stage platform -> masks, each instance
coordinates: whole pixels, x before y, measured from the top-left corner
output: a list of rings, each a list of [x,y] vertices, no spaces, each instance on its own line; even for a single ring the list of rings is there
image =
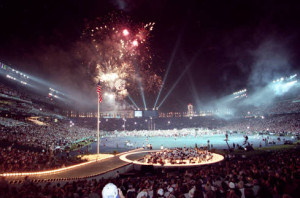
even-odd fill
[[[127,152],[121,153],[117,155],[112,155],[104,159],[98,160],[94,160],[84,164],[80,164],[63,170],[51,172],[37,172],[34,174],[30,174],[22,173],[22,175],[12,175],[0,174],[5,177],[7,181],[23,181],[26,176],[28,176],[30,180],[33,180],[37,182],[61,181],[65,181],[83,179],[93,178],[102,175],[114,170],[124,167],[131,164],[138,167],[144,165],[148,165],[144,163],[139,163],[138,160],[142,158],[145,153],[150,152],[155,152],[153,151],[146,151],[143,149],[137,149]],[[223,156],[219,157],[209,164],[215,163],[223,160]],[[198,165],[199,166],[206,164],[193,164],[192,166]],[[128,160],[124,160],[125,157]],[[182,165],[186,167],[188,165]]]
[[[137,158],[137,156],[145,155],[145,154],[153,152],[159,152],[162,150],[147,150],[143,151],[133,151],[135,152],[126,153],[120,156],[120,159],[126,162],[136,164],[134,165],[147,166],[152,166],[160,168],[164,167],[165,168],[183,167],[187,167],[207,165],[216,163],[221,161],[225,159],[224,158],[222,155],[214,153],[211,153],[213,157],[211,160],[205,161],[190,163],[189,160],[183,160],[184,163],[179,163],[179,162],[174,164],[168,163],[164,163],[163,165],[158,163],[155,164],[151,163],[147,163],[136,160],[133,158]],[[131,159],[128,158],[130,157]]]

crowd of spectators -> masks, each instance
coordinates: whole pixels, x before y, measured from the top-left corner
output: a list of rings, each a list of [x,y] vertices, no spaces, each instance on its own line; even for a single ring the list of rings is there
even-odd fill
[[[108,119],[104,118],[101,118],[100,123],[101,130],[108,131],[124,131],[124,124],[125,126],[125,130],[129,131],[150,130],[168,130],[190,128],[207,128],[212,129],[221,126],[225,125],[227,121],[226,120],[210,116],[208,117],[183,117],[161,118],[129,118],[125,121],[120,118],[112,118]],[[97,122],[97,118],[76,118],[72,119],[75,123],[81,126],[95,129]]]
[[[260,107],[248,108],[244,113],[244,115],[247,115],[248,113],[249,112],[254,115],[268,115],[281,114],[300,113],[300,103],[298,100],[300,99],[297,99],[293,100],[287,100],[271,103],[273,104],[264,105],[258,106]]]
[[[182,164],[197,163],[206,162],[212,159],[214,157],[213,156],[208,150],[204,150],[199,148],[177,148],[173,149],[165,149],[161,151],[156,152],[152,152],[144,156],[144,162],[150,164],[163,164],[161,165],[168,164]]]
[[[224,126],[218,128],[221,130],[230,131],[258,132],[270,132],[280,134],[278,133],[289,132],[296,132],[296,133],[300,132],[300,114],[281,114],[277,115],[265,116],[250,117],[231,120]]]
[[[111,119],[101,119],[101,130],[106,131],[119,131],[117,132],[126,131],[165,130],[170,130],[177,129],[179,130],[189,128],[197,128],[216,129],[224,131],[253,131],[257,132],[262,131],[267,131],[276,133],[285,132],[300,132],[300,113],[291,113],[289,114],[266,115],[264,116],[249,116],[227,120],[221,118],[209,116],[210,117],[195,117],[191,118],[187,117],[176,118],[155,118],[151,119],[151,125],[149,124],[150,120],[149,118],[133,118],[124,120],[115,118]],[[92,128],[96,128],[96,118],[77,118],[74,122],[79,125],[85,127]]]
[[[66,166],[72,164],[82,162],[82,160],[80,160],[75,157],[70,156],[68,152],[65,152],[65,148],[79,140],[83,140],[88,138],[92,138],[95,134],[94,131],[76,126],[70,125],[70,123],[66,121],[60,121],[58,122],[46,122],[45,125],[40,125],[32,124],[27,122],[27,125],[11,126],[0,126],[0,172],[32,171],[49,169],[50,168]]]
[[[27,123],[20,120],[10,118],[0,117],[0,126],[10,127],[17,126],[25,126],[29,125]]]
[[[13,172],[17,172],[40,171],[63,167],[68,165],[77,164],[83,161],[76,158],[71,158],[61,157],[56,155],[52,152],[48,150],[47,151],[43,150],[41,152],[37,150],[31,149],[33,148],[28,148],[28,150],[25,150],[24,147],[20,148],[14,148],[14,144],[13,146],[9,146],[4,148],[0,146],[0,173],[7,172],[11,173]]]
[[[177,138],[175,137],[195,136],[206,135],[225,134],[224,131],[216,130],[212,130],[205,128],[186,128],[182,129],[178,129],[174,130],[175,129],[169,130],[150,130],[130,131],[117,131],[109,132],[105,133],[105,136],[110,137],[146,137],[146,142],[147,140],[148,142],[147,137],[158,137],[156,136],[165,137],[174,137],[175,140]]]
[[[17,85],[8,83],[0,82],[0,115],[2,116],[6,114],[8,115],[12,114],[17,115],[24,115],[28,116],[32,115],[51,116],[61,110],[61,106],[66,106],[66,104],[61,101],[53,100],[53,98],[49,97],[47,93],[40,93],[32,92],[32,90],[28,89],[22,85]]]
[[[38,147],[44,149],[48,149],[63,148],[68,145],[80,139],[85,138],[91,137],[95,135],[94,131],[77,126],[73,126],[68,123],[64,123],[60,121],[56,123],[54,122],[49,122],[44,125],[31,124],[27,126],[1,127],[0,125],[0,140],[34,147]]]
[[[218,117],[217,115],[213,116],[183,117],[137,118],[130,118],[125,120],[122,118],[101,118],[101,128],[105,131],[119,131],[126,130],[130,131],[137,130],[162,130],[190,128],[224,129],[229,127],[229,130],[258,131],[266,131],[268,130],[276,132],[288,131],[291,132],[298,132],[300,127],[298,123],[300,118],[300,102],[292,100],[286,100],[279,102],[274,102],[273,104],[258,106],[260,107],[243,107],[241,112],[236,114],[241,115],[236,117],[226,116]],[[84,127],[96,128],[96,118],[75,118],[73,121]]]
[[[21,93],[16,90],[9,87],[2,83],[0,83],[0,93],[10,96],[12,96],[20,98],[22,95]]]
[[[121,174],[119,178],[103,179],[89,179],[57,183],[48,183],[44,185],[37,183],[30,182],[30,177],[20,186],[9,185],[7,181],[3,180],[0,183],[0,194],[4,195],[3,197],[100,197],[109,197],[107,196],[102,196],[102,190],[107,183],[113,183],[120,189],[118,197],[135,198],[226,198],[272,198],[276,197],[283,198],[295,198],[299,197],[300,174],[299,170],[300,162],[299,148],[286,151],[275,151],[260,155],[253,155],[245,158],[234,156],[228,157],[222,162],[215,164],[202,166],[198,168],[188,169],[159,169],[146,172],[139,172],[135,173],[130,176]]]

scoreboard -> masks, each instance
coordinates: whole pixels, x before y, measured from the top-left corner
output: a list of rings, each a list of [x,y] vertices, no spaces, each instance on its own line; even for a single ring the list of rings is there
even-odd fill
[[[143,117],[148,118],[146,117],[151,117],[155,118],[159,116],[159,114],[157,110],[142,110],[144,111],[139,110],[137,111],[135,111],[134,114],[135,117]]]
[[[134,117],[143,117],[143,111],[137,110],[139,111],[134,111]]]

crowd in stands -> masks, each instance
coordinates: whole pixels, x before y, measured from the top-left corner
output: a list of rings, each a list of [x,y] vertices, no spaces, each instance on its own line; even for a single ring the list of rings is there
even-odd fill
[[[62,152],[67,146],[81,139],[90,138],[94,136],[94,131],[76,126],[70,126],[70,123],[61,121],[57,123],[53,122],[46,122],[45,125],[40,125],[32,124],[27,122],[27,125],[13,126],[0,126],[0,172],[32,171],[37,170],[43,170],[56,167],[60,167],[81,162],[80,160],[68,155],[68,153]]]
[[[0,83],[0,93],[10,96],[19,97],[19,99],[22,95],[21,93],[16,90],[9,87],[2,83]]]
[[[154,164],[163,164],[161,165],[168,164],[178,164],[197,163],[206,162],[212,159],[214,157],[213,156],[209,151],[198,148],[176,148],[174,149],[165,149],[161,151],[156,152],[152,152],[146,155],[145,154],[144,161],[145,163]]]
[[[20,120],[10,118],[0,117],[0,126],[10,127],[17,126],[24,126],[28,125],[27,123]]]
[[[233,119],[229,116],[225,117],[211,116],[187,117],[176,117],[144,118],[130,118],[125,121],[121,118],[109,118],[111,119],[101,118],[101,128],[105,131],[120,131],[124,130],[124,124],[125,126],[125,130],[129,131],[138,130],[150,130],[148,129],[163,130],[175,129],[194,128],[223,129],[242,131],[265,131],[269,130],[275,132],[298,132],[300,128],[299,124],[300,116],[300,102],[289,100],[277,102],[270,105],[256,107],[240,108],[244,110],[238,114],[241,115]],[[96,118],[75,118],[73,121],[84,127],[96,128]]]
[[[127,119],[125,123],[123,119],[119,119],[115,118],[111,119],[101,119],[101,130],[106,131],[124,131],[124,123],[125,125],[125,131],[129,131],[154,130],[170,130],[177,129],[179,130],[189,128],[197,128],[218,129],[222,131],[253,131],[257,132],[262,131],[268,131],[276,133],[285,132],[300,132],[300,113],[295,113],[291,114],[280,114],[276,115],[256,116],[250,116],[228,120],[225,120],[221,118],[213,117],[193,117],[192,119],[187,117],[176,118],[152,118],[152,125],[149,125],[148,121],[150,121],[150,119],[135,118]],[[85,127],[92,128],[96,128],[96,118],[77,118],[74,122],[79,125]]]
[[[40,151],[32,149],[33,148],[28,148],[28,150],[24,150],[24,147],[18,149],[13,146],[9,146],[4,148],[0,146],[0,172],[3,173],[21,172],[36,171],[40,171],[63,167],[68,165],[77,164],[82,162],[82,160],[75,158],[60,157],[55,155],[49,150],[40,152]]]
[[[58,105],[65,106],[65,104],[58,101],[54,100],[46,94],[48,93],[38,94],[27,89],[22,85],[10,85],[7,83],[0,82],[0,110],[2,116],[4,111],[5,114],[10,114],[21,115],[19,114],[30,115],[52,116],[59,111]]]
[[[161,169],[144,172],[138,172],[131,176],[121,174],[118,178],[104,179],[88,179],[57,183],[51,183],[43,184],[30,182],[30,178],[26,180],[21,186],[15,186],[8,183],[4,178],[0,183],[0,193],[5,197],[76,197],[83,197],[108,198],[113,192],[102,189],[107,188],[106,184],[114,184],[120,189],[118,197],[135,198],[237,198],[272,198],[276,197],[283,198],[295,198],[299,197],[300,179],[300,174],[299,169],[300,165],[299,148],[286,151],[275,151],[260,155],[253,155],[245,158],[234,156],[226,157],[226,160],[216,164],[202,166],[198,168],[188,169]]]
[[[282,114],[278,115],[264,116],[243,118],[232,120],[229,122],[224,126],[218,129],[223,130],[251,132],[258,132],[267,131],[279,134],[279,133],[286,132],[300,132],[300,114]]]
[[[147,137],[155,137],[159,136],[164,137],[174,137],[175,140],[177,138],[175,137],[194,136],[200,135],[219,134],[224,134],[224,131],[216,130],[212,130],[205,128],[196,128],[198,129],[192,128],[186,128],[184,129],[179,129],[173,130],[175,129],[165,130],[151,130],[131,131],[117,131],[109,132],[105,133],[107,137],[135,137],[133,136],[140,137],[146,137],[146,142],[147,140],[148,142]]]
[[[300,113],[300,104],[299,99],[294,99],[296,100],[289,100],[281,101],[266,105],[262,105],[258,107],[252,108],[248,108],[248,111],[245,112],[244,115],[247,115],[249,111],[251,113],[249,114],[258,115],[264,115],[283,114],[296,113]]]
[[[32,124],[27,126],[7,127],[1,127],[0,134],[1,132],[0,140],[5,141],[16,143],[24,145],[46,149],[52,148],[53,149],[58,147],[63,149],[67,145],[76,141],[80,139],[90,137],[94,135],[94,132],[88,129],[83,128],[76,126],[72,126],[68,123],[64,123],[60,122],[56,123],[52,122],[51,124],[47,123],[44,125],[40,125]]]
[[[108,119],[104,118],[101,118],[101,130],[108,131],[124,131],[124,123],[125,125],[125,130],[129,131],[150,130],[168,130],[190,128],[208,128],[212,129],[217,127],[226,124],[226,120],[212,117],[193,117],[192,119],[188,117],[174,117],[170,118],[130,118],[125,121],[120,118],[112,118]],[[74,118],[74,122],[81,126],[89,128],[96,128],[97,118]]]

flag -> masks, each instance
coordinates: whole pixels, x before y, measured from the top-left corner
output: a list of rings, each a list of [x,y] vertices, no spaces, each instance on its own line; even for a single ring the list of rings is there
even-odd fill
[[[97,92],[99,96],[98,99],[99,99],[99,103],[103,102],[102,101],[101,90],[100,80],[97,85]]]

